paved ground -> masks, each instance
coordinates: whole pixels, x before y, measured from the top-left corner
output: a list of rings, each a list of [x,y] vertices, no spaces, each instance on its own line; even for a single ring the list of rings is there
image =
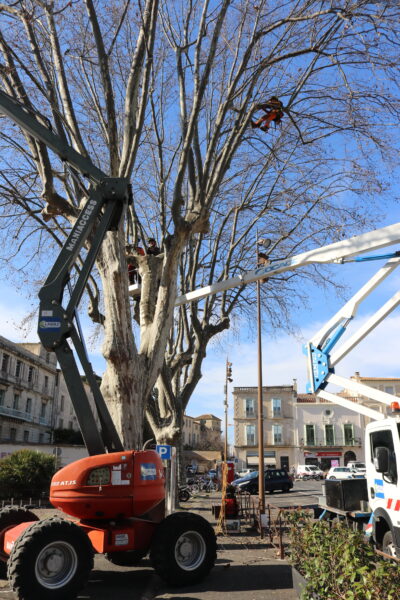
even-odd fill
[[[126,568],[114,566],[102,556],[96,556],[94,568],[87,586],[78,598],[82,600],[108,600],[112,598],[120,600],[225,600],[229,592],[229,600],[293,600],[297,597],[292,587],[291,569],[287,561],[278,559],[277,550],[268,544],[268,540],[261,540],[255,531],[243,527],[241,534],[218,537],[218,557],[216,565],[209,575],[203,582],[189,588],[173,588],[166,586],[154,572],[146,558],[137,568]],[[321,488],[319,482],[296,482],[294,490],[287,494],[275,493],[266,497],[266,501],[278,506],[301,506],[315,504]],[[198,512],[215,524],[211,512],[211,504],[219,502],[217,493],[210,496],[197,497],[182,505],[184,509]],[[5,580],[0,580],[0,600],[15,600],[14,596]],[[39,511],[42,518],[56,511]]]

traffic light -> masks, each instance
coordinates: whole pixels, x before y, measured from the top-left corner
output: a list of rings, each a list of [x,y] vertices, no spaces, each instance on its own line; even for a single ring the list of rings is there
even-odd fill
[[[231,382],[233,381],[232,376],[232,364],[231,362],[227,362],[226,369],[226,375],[227,381]]]

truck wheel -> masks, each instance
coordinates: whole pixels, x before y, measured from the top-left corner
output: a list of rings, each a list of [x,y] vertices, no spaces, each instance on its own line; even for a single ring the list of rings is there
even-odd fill
[[[25,530],[13,547],[8,563],[8,579],[13,591],[18,598],[25,600],[67,600],[75,597],[78,592],[85,584],[93,565],[93,548],[85,532],[77,524],[57,518],[51,518],[33,524]]]
[[[105,554],[105,558],[111,563],[119,566],[130,567],[138,565],[142,559],[147,553],[147,551],[135,550],[129,551],[120,551],[110,552]]]
[[[384,535],[382,542],[382,551],[387,554],[393,557],[396,557],[396,552],[393,540],[393,536],[391,531],[389,529]]]
[[[39,521],[38,517],[32,512],[22,507],[7,506],[0,510],[0,532],[5,529],[25,522],[34,521]],[[8,554],[4,553],[2,547],[0,547],[0,578],[5,579],[7,576],[7,562],[9,557]]]
[[[158,525],[151,545],[150,558],[154,568],[159,576],[168,583],[175,586],[185,586],[198,581],[205,577],[214,565],[216,557],[216,538],[213,528],[203,517],[192,513],[177,512],[168,516]]]

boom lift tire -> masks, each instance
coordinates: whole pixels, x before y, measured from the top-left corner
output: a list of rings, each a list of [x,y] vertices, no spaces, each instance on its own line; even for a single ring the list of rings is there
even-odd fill
[[[28,527],[15,543],[8,561],[8,580],[16,596],[21,600],[67,600],[76,597],[77,593],[85,584],[93,567],[93,548],[87,535],[80,527],[72,522],[55,517],[35,523]]]
[[[38,517],[32,512],[25,508],[13,506],[6,506],[0,510],[0,532],[5,529],[25,522],[38,521]],[[0,578],[4,580],[7,576],[7,570],[8,554],[4,553],[2,548],[0,548]]]
[[[216,537],[213,529],[209,523],[202,517],[193,513],[177,512],[166,517],[157,527],[150,549],[150,558],[153,566],[158,575],[169,584],[175,586],[183,586],[195,583],[207,575],[214,565],[216,558]]]
[[[138,565],[148,552],[147,550],[142,551],[140,550],[133,550],[131,551],[119,551],[106,553],[105,556],[106,559],[113,564],[120,566],[129,567]]]

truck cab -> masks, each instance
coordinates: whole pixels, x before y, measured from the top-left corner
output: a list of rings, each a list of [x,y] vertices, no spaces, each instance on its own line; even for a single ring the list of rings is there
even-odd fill
[[[400,557],[400,489],[398,477],[400,470],[400,417],[396,416],[367,424],[365,443],[368,495],[371,509],[374,515],[373,530],[373,537],[378,547],[388,554]]]

